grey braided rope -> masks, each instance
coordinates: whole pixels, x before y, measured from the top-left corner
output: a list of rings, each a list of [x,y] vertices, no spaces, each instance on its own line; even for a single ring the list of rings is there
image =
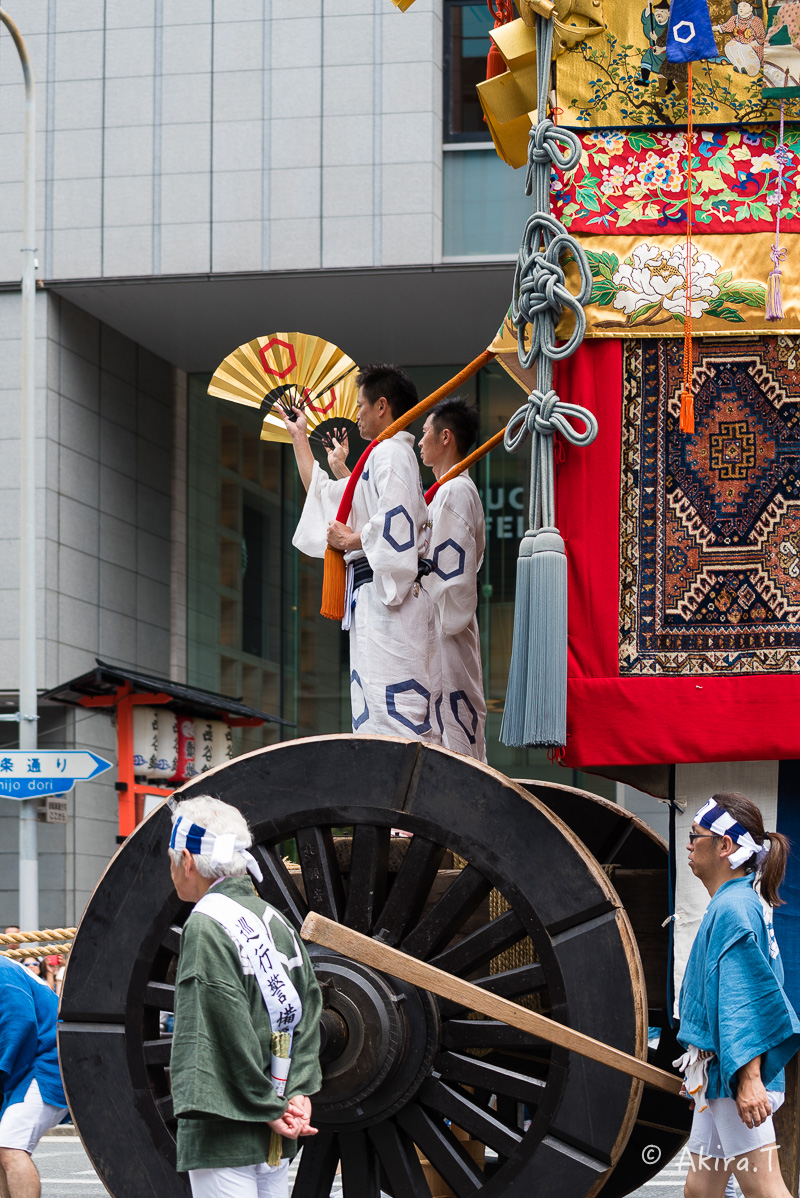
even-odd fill
[[[525,190],[533,199],[533,212],[526,222],[514,276],[511,315],[518,334],[518,359],[525,370],[537,365],[537,386],[508,423],[504,443],[508,452],[517,452],[529,437],[533,435],[529,506],[530,532],[555,525],[553,436],[556,430],[574,445],[589,445],[597,435],[598,425],[592,413],[579,405],[563,403],[552,389],[553,361],[567,358],[579,347],[586,330],[585,304],[590,298],[593,283],[588,261],[579,243],[550,212],[550,170],[565,172],[579,165],[582,143],[573,131],[559,127],[546,115],[553,35],[553,21],[536,15],[538,107],[539,121],[530,131]],[[562,263],[567,257],[575,261],[580,275],[580,289],[576,296],[567,289]],[[573,313],[574,327],[565,343],[556,345],[555,330],[565,307]],[[581,421],[585,431],[579,432],[569,420]],[[525,331],[530,325],[530,348],[525,347]]]

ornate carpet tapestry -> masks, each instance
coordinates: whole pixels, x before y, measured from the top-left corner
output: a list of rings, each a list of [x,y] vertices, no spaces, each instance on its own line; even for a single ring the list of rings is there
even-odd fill
[[[596,412],[601,430],[594,444],[575,453],[566,445],[557,480],[557,519],[565,533],[570,574],[568,728],[565,764],[575,767],[680,762],[788,759],[796,757],[800,711],[800,338],[781,336],[696,340],[694,348],[695,435],[678,432],[682,349],[672,341],[591,341],[558,369],[556,384],[564,400],[578,399]]]
[[[683,436],[678,427],[682,373],[682,357],[671,345],[655,340],[627,343],[625,349],[622,423],[620,559],[620,675],[716,674],[730,675],[795,671],[800,663],[800,380],[796,369],[800,341],[792,336],[698,341],[694,345],[695,436]]]

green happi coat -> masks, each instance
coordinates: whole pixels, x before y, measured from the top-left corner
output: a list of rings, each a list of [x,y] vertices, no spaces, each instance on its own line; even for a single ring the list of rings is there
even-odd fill
[[[178,1121],[177,1170],[236,1167],[266,1162],[271,1137],[267,1122],[282,1116],[292,1095],[313,1095],[321,1085],[319,1054],[320,991],[304,946],[300,943],[303,963],[288,972],[304,1007],[302,1017],[294,1032],[290,1068],[285,1098],[278,1097],[269,1079],[271,1023],[255,976],[243,973],[238,949],[224,928],[207,915],[198,913],[189,916],[182,935],[175,990],[175,1023],[170,1067],[174,1111]],[[215,885],[212,892],[228,896],[261,918],[272,909],[257,896],[249,877],[227,878]],[[270,925],[277,949],[290,959],[296,955],[295,941],[287,925],[278,917]],[[283,1156],[293,1157],[299,1147],[297,1141],[283,1140]]]

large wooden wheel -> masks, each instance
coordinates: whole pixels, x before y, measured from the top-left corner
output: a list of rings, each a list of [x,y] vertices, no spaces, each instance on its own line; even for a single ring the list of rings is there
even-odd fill
[[[179,800],[207,792],[239,807],[251,825],[265,877],[259,892],[299,926],[309,908],[505,996],[530,1004],[592,1037],[644,1059],[646,1055],[646,1002],[641,963],[628,919],[607,876],[575,834],[539,800],[495,771],[445,751],[391,738],[340,737],[295,741],[248,755],[203,776],[177,793]],[[324,1084],[313,1105],[320,1134],[303,1147],[293,1198],[326,1198],[341,1160],[345,1198],[431,1198],[423,1157],[459,1196],[581,1198],[599,1190],[628,1142],[638,1112],[642,1083],[607,1068],[312,946],[326,1007],[322,1020]],[[174,1129],[168,1079],[169,1040],[159,1035],[159,1012],[172,1007],[175,954],[188,909],[172,890],[167,864],[170,813],[162,806],[126,841],[97,886],[75,939],[62,1001],[59,1046],[65,1085],[76,1126],[103,1181],[115,1198],[184,1198],[189,1186],[174,1170]],[[533,945],[532,963],[503,966],[503,955],[528,939]],[[284,861],[293,853],[300,864],[296,873]],[[391,835],[393,827],[413,835],[405,840]]]
[[[630,918],[642,961],[647,999],[649,1029],[658,1030],[658,1045],[647,1050],[649,1063],[670,1071],[672,1061],[684,1051],[677,1041],[668,1008],[669,933],[666,926],[669,912],[668,846],[664,839],[633,813],[586,791],[544,782],[523,780],[518,782],[564,821],[579,837],[608,874]],[[684,1098],[645,1086],[633,1131],[611,1177],[603,1188],[603,1198],[621,1198],[645,1185],[682,1149],[689,1136],[692,1118],[690,1106]]]

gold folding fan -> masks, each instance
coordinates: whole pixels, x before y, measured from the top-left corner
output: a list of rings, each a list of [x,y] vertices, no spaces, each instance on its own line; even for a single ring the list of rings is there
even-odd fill
[[[239,347],[225,358],[213,375],[208,391],[210,395],[257,408],[261,418],[260,439],[287,443],[291,440],[281,416],[281,410],[287,414],[294,408],[303,410],[308,422],[309,437],[328,446],[332,435],[340,439],[343,432],[352,431],[357,411],[356,364],[334,344],[312,335],[279,332],[257,338]]]

